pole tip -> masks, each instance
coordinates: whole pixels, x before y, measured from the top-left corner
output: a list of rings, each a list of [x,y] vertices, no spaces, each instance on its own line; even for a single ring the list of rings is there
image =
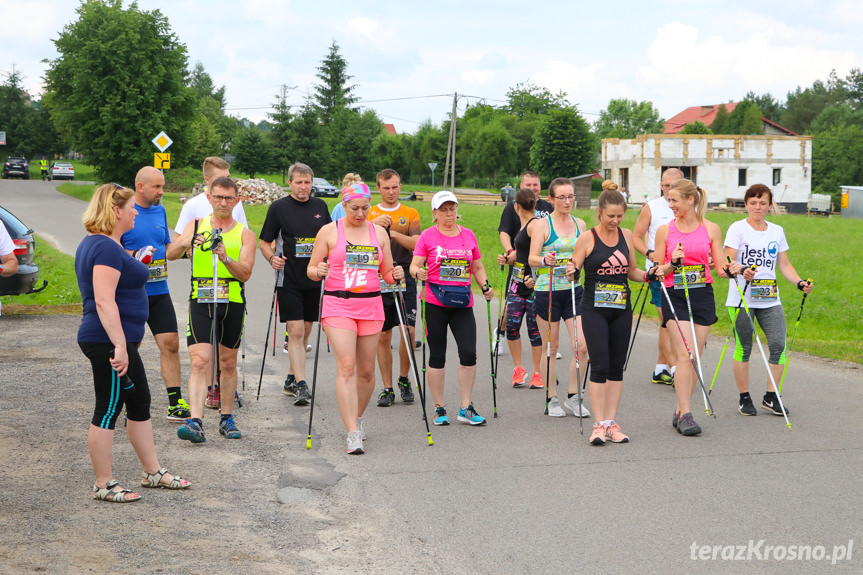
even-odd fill
[[[309,436],[307,439],[306,445],[306,449],[309,450],[311,449],[311,439]]]
[[[434,444],[433,440],[430,434],[429,433],[428,440],[428,444],[429,446],[433,446]]]

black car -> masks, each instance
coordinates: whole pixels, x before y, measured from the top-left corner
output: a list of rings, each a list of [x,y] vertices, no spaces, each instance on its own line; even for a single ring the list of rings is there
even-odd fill
[[[6,277],[0,277],[0,296],[34,293],[44,290],[49,282],[43,280],[42,285],[37,288],[39,272],[39,267],[33,264],[33,257],[35,250],[35,242],[32,229],[23,224],[18,218],[0,206],[0,220],[5,226],[15,246],[14,252],[18,260],[18,271],[14,276]]]
[[[29,171],[29,163],[24,157],[9,157],[4,164],[2,171],[2,178],[5,179],[11,177],[22,177],[28,180],[30,176]]]
[[[340,195],[340,191],[326,180],[325,179],[315,177],[313,180],[311,192],[314,197],[337,197]]]

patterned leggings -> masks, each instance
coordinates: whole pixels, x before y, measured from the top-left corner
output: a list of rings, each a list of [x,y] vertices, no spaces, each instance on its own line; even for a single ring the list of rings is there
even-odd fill
[[[509,294],[507,301],[506,332],[506,336],[508,340],[513,341],[520,339],[520,332],[522,320],[526,318],[529,339],[532,347],[542,347],[542,341],[537,324],[534,299],[522,298],[514,294]]]

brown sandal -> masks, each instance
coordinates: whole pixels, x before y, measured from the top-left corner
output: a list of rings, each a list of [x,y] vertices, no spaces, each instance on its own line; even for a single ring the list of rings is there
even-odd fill
[[[94,484],[93,489],[93,499],[98,500],[120,503],[139,501],[142,496],[136,493],[132,496],[132,491],[128,489],[122,489],[114,492],[114,488],[119,485],[119,481],[113,479],[108,481],[105,488],[101,488]]]
[[[188,481],[177,476],[174,476],[172,481],[168,482],[163,482],[162,479],[168,472],[167,468],[162,468],[153,474],[145,473],[141,483],[142,486],[148,488],[163,488],[175,490],[181,489],[185,489],[191,486],[191,482]]]

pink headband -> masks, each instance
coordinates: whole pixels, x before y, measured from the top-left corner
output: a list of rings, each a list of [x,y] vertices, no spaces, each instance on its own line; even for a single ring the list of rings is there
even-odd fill
[[[368,186],[363,183],[355,183],[342,188],[342,202],[345,203],[355,199],[365,198],[370,199],[371,197],[371,193]]]

